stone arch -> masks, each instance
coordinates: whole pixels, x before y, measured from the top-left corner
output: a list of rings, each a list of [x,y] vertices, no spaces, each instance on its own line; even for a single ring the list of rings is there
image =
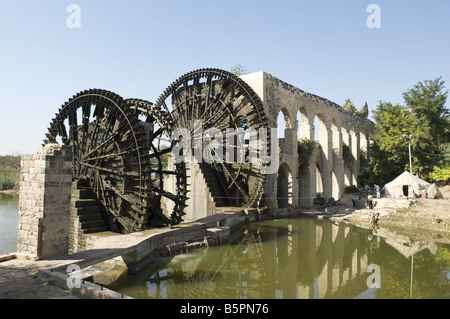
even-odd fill
[[[277,175],[277,198],[278,208],[292,207],[292,191],[293,181],[291,171],[289,167],[286,163],[282,163],[279,168]]]

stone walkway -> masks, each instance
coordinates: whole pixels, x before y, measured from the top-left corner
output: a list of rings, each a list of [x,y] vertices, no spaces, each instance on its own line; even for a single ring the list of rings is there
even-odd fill
[[[86,281],[82,283],[80,288],[73,289],[74,293],[68,287],[66,290],[68,276],[65,274],[69,265],[77,265],[82,269],[118,257],[133,256],[131,266],[136,271],[145,266],[151,253],[165,248],[173,243],[194,242],[204,240],[207,236],[217,244],[230,237],[230,230],[255,218],[253,209],[245,212],[241,209],[225,209],[220,213],[200,219],[195,222],[178,225],[170,228],[146,230],[141,232],[124,235],[109,233],[99,233],[90,237],[91,244],[90,249],[57,259],[36,261],[26,260],[21,254],[16,254],[16,258],[10,260],[4,256],[0,256],[0,299],[55,299],[82,298],[111,299],[130,298],[123,295]]]
[[[15,259],[0,263],[0,299],[80,299],[68,290],[64,290],[54,285],[50,284],[50,280],[44,276],[40,274],[36,267],[35,262]]]

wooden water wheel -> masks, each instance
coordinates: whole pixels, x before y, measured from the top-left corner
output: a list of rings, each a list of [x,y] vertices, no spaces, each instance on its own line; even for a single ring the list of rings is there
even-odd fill
[[[239,199],[238,205],[246,207],[254,207],[261,198],[265,176],[261,172],[261,167],[265,164],[250,162],[250,156],[261,158],[260,154],[261,148],[249,148],[250,139],[248,133],[251,129],[257,133],[260,129],[269,127],[263,108],[262,101],[249,85],[240,78],[229,72],[217,69],[201,69],[189,73],[181,77],[168,87],[155,104],[155,108],[164,111],[170,116],[169,132],[174,132],[176,128],[187,129],[192,140],[212,129],[220,131],[223,137],[223,153],[211,152],[212,156],[208,162],[208,169],[215,171],[216,183],[220,185],[222,197],[228,200],[228,206],[232,199]],[[234,142],[226,144],[227,129],[231,129],[235,132],[248,132],[235,135]],[[265,145],[270,151],[270,131],[268,130],[264,138]],[[203,137],[202,150],[215,141]],[[237,206],[236,200],[233,200],[233,206]],[[202,162],[206,163],[204,157]]]
[[[86,180],[99,202],[105,209],[112,225],[120,232],[127,233],[139,231],[151,221],[158,220],[168,225],[179,222],[183,213],[185,193],[173,194],[162,191],[162,183],[156,181],[161,177],[151,173],[179,175],[180,170],[169,172],[163,171],[161,164],[163,154],[170,151],[157,148],[152,144],[165,129],[161,127],[159,133],[149,130],[144,123],[150,125],[157,122],[151,110],[151,103],[143,101],[127,100],[112,92],[98,89],[91,89],[77,94],[62,106],[51,123],[44,143],[61,143],[71,146],[73,154],[72,169],[74,180]],[[175,201],[174,210],[170,216],[162,211],[160,204],[161,195]],[[145,122],[138,119],[144,113],[148,115]],[[176,180],[184,184],[183,173]],[[166,119],[159,119],[159,123],[165,123]]]

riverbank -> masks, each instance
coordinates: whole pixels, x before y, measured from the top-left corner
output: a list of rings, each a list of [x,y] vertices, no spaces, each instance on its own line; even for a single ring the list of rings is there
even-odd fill
[[[19,194],[19,189],[9,189],[7,190],[0,190],[0,194],[4,194],[18,196]]]
[[[328,218],[339,221],[346,221],[365,228],[372,227],[382,227],[400,235],[406,236],[414,240],[432,241],[450,244],[450,198],[440,199],[426,199],[422,198],[412,199],[393,199],[389,198],[375,199],[376,204],[373,209],[364,208],[365,204],[360,202],[358,206],[354,209],[351,199],[354,195],[344,195],[344,197],[334,205],[314,211],[305,211],[300,214],[305,217],[322,218]],[[372,217],[376,217],[376,225],[371,224]]]
[[[367,216],[375,212],[379,212],[380,216],[377,224],[381,227],[387,228],[392,231],[409,237],[412,240],[432,241],[450,244],[450,199],[415,199],[410,201],[409,207],[405,208],[376,208],[372,210],[365,209],[356,214],[352,214],[350,220],[355,224],[365,219],[366,221],[370,220]]]

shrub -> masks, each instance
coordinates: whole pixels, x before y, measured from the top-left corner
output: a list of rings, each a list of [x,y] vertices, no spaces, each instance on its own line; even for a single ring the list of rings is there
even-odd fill
[[[298,158],[299,166],[301,167],[306,165],[307,166],[309,162],[309,160],[316,146],[317,142],[313,140],[304,139],[300,139],[302,140],[298,141],[298,146],[297,150],[298,154]]]
[[[359,191],[357,187],[353,185],[351,186],[345,186],[344,191],[345,194],[358,193]]]

